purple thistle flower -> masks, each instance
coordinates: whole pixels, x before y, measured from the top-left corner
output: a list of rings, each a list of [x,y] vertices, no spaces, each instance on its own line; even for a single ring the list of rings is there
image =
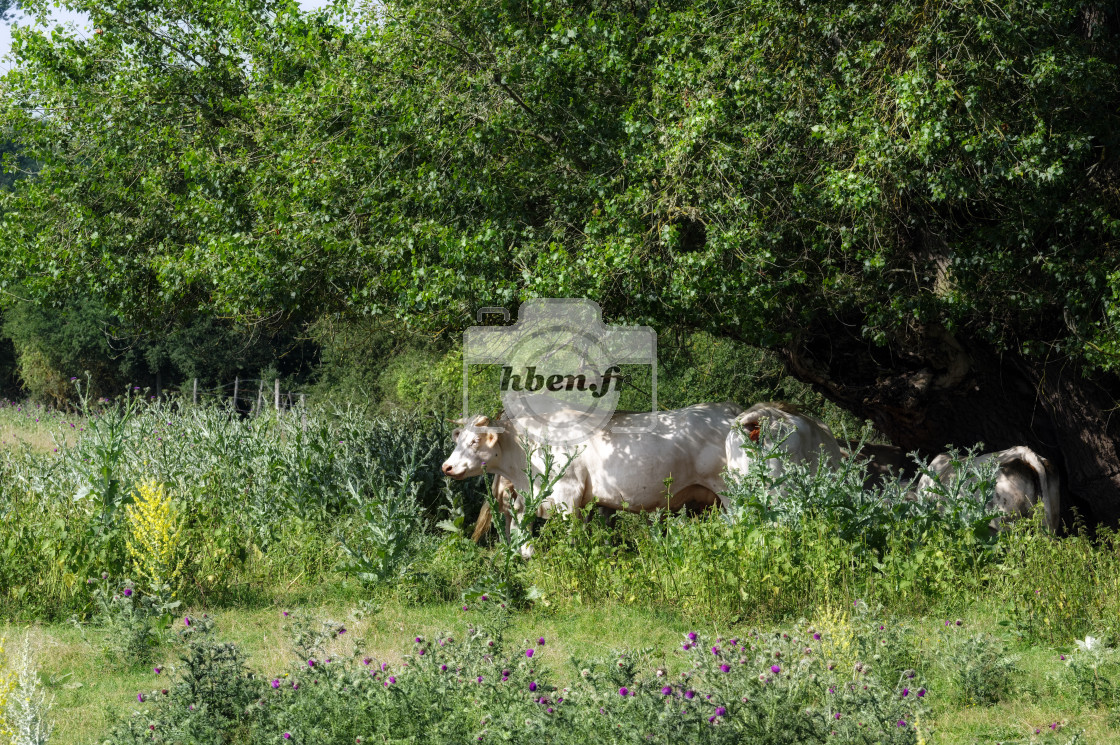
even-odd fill
[[[484,682],[483,681],[483,676],[478,676],[477,678],[477,682],[480,683]]]
[[[190,627],[191,623],[189,616],[185,616],[184,618],[184,622],[185,626]]]
[[[904,687],[901,692],[901,696],[905,698],[909,695],[909,689]]]
[[[422,641],[421,637],[415,637],[414,642],[418,644]]]
[[[629,691],[627,687],[621,687],[619,690],[619,695],[624,697],[628,695],[629,695]]]
[[[133,592],[132,588],[127,587],[123,590],[122,594],[126,597],[130,597],[133,593]]]
[[[841,713],[837,712],[834,714],[834,718],[838,721],[841,717]]]
[[[289,732],[284,732],[282,736],[285,740],[290,740],[292,736]]]
[[[278,689],[280,686],[280,680],[278,679],[274,679],[271,681],[271,685],[273,689]]]
[[[695,693],[695,692],[691,690],[687,690],[684,694],[685,699],[690,700],[694,699]]]
[[[396,683],[396,680],[394,676],[389,676],[388,681],[389,683],[394,684]]]
[[[482,595],[480,599],[481,601],[486,602],[488,601],[488,596],[486,595]]]
[[[719,648],[718,646],[714,646],[712,647],[711,648],[711,653],[718,656],[720,652]]]
[[[309,668],[314,668],[315,664],[316,666],[316,661],[312,658],[307,660],[307,664]]]
[[[726,715],[726,708],[722,706],[718,706],[715,710],[715,716],[722,716]]]
[[[441,665],[440,668],[441,671],[445,671],[447,670],[447,666],[445,665]]]
[[[341,635],[346,633],[346,631],[345,627],[340,627],[337,633],[337,635]]]
[[[162,668],[158,666],[157,666],[153,669],[155,674],[161,674],[162,670]]]
[[[924,697],[926,693],[926,689],[922,688],[918,690],[917,695],[920,698]]]
[[[730,672],[731,667],[727,664],[722,664],[720,667],[721,672],[727,673]]]
[[[289,617],[289,612],[285,611],[282,611],[282,617],[286,618]]]
[[[138,693],[137,698],[138,702],[142,703],[145,702],[145,697],[143,693]]]
[[[371,664],[371,659],[367,657],[363,659],[363,664],[367,666]]]
[[[534,680],[534,682],[530,682],[528,687],[529,687],[530,692],[535,692],[537,689],[537,684]]]
[[[534,653],[534,649],[530,648],[526,650],[525,655],[527,658],[531,658]]]
[[[299,683],[294,681],[292,686],[293,690],[298,690],[299,686]]]
[[[690,640],[688,641],[694,642],[697,640],[697,636],[695,632],[689,632],[686,637]]]
[[[418,653],[421,657],[422,656],[426,654],[426,650],[422,648],[421,648]]]
[[[542,646],[545,645],[545,638],[541,636],[538,640],[538,645]]]
[[[662,688],[661,691],[663,695],[671,695],[672,691],[672,687],[667,685]]]
[[[821,637],[820,633],[814,633],[812,637],[814,640],[818,641],[822,638]]]
[[[907,725],[908,724],[904,720],[900,719],[897,723],[898,728],[899,727],[906,727]]]
[[[771,669],[772,673],[776,674],[780,674],[782,668],[778,665],[772,665],[770,669]]]

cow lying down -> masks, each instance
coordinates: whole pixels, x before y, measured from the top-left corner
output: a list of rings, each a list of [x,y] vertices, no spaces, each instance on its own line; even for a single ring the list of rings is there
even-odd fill
[[[1049,530],[1056,533],[1060,526],[1060,505],[1059,476],[1051,462],[1024,445],[1011,448],[974,457],[973,461],[977,466],[994,460],[998,465],[993,495],[986,507],[1005,513],[1005,518],[993,520],[991,526],[993,530],[1001,529],[1015,518],[1029,516],[1039,500],[1043,505],[1045,523]],[[939,499],[934,486],[934,478],[943,483],[952,477],[954,470],[952,459],[948,454],[940,454],[931,461],[928,470],[934,475],[922,474],[916,488],[918,494],[929,499]]]

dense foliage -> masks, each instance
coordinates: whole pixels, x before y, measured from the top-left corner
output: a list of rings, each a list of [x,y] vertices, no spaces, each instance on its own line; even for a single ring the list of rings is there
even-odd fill
[[[204,305],[247,317],[314,316],[324,309],[397,316],[423,325],[463,324],[478,305],[510,305],[523,296],[585,296],[602,300],[613,315],[695,325],[768,345],[836,316],[882,342],[938,322],[967,335],[1036,350],[1049,343],[1107,366],[1113,361],[1118,215],[1117,165],[1118,19],[1104,4],[1023,0],[1008,7],[961,3],[548,2],[400,0],[350,16],[300,13],[293,3],[274,0],[151,3],[71,1],[98,29],[89,37],[20,30],[0,122],[43,167],[5,200],[0,255],[10,283],[23,282],[43,296],[75,282],[130,309]]]

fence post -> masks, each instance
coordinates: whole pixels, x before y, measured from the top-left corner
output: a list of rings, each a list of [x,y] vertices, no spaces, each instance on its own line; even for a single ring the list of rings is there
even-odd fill
[[[156,376],[156,398],[162,398],[162,378],[161,371],[157,369]]]
[[[259,416],[263,407],[263,379],[260,379],[258,387],[258,396],[254,404],[250,414]]]
[[[239,381],[239,377],[235,375],[235,382],[233,392],[232,404],[234,413],[237,413],[238,409],[238,401]]]
[[[193,396],[192,394],[193,405],[197,406],[198,402],[198,382],[196,376],[193,380]]]
[[[278,377],[274,382],[274,403],[276,412],[279,413],[280,411],[280,382]]]

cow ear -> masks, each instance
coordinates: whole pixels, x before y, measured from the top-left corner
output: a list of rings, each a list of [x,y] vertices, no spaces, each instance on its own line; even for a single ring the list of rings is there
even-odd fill
[[[489,417],[483,415],[479,415],[474,421],[474,426],[488,426],[490,422]]]
[[[498,441],[498,434],[491,432],[485,435],[485,443],[487,447],[492,447],[496,445]]]

